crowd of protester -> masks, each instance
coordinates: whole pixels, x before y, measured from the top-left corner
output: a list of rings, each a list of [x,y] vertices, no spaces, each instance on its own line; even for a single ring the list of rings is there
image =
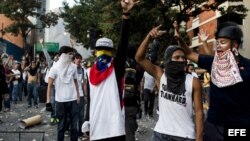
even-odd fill
[[[175,32],[174,36],[179,45],[171,45],[166,48],[164,59],[162,64],[158,65],[156,62],[157,58],[150,56],[147,52],[149,46],[167,31],[160,30],[161,25],[151,29],[140,44],[132,46],[129,42],[129,18],[133,8],[139,1],[131,0],[127,1],[121,0],[122,16],[122,23],[119,43],[115,53],[113,41],[105,37],[99,38],[96,42],[94,63],[85,62],[85,56],[81,56],[72,46],[61,46],[58,53],[51,56],[52,60],[45,54],[31,60],[28,55],[23,56],[21,61],[14,60],[12,55],[2,53],[1,57],[0,74],[1,102],[0,112],[10,112],[12,104],[17,104],[21,101],[27,100],[27,108],[39,108],[39,102],[46,103],[46,110],[51,112],[50,123],[57,126],[57,141],[63,141],[65,135],[69,135],[71,141],[76,141],[80,138],[87,137],[91,140],[118,141],[136,141],[135,133],[138,128],[137,121],[141,119],[142,108],[146,117],[153,118],[158,109],[159,116],[152,137],[152,141],[177,140],[216,141],[223,140],[223,129],[227,124],[242,125],[250,125],[249,96],[244,95],[249,85],[249,60],[243,57],[237,52],[242,43],[241,37],[243,36],[241,29],[234,23],[227,23],[218,27],[216,35],[216,45],[215,56],[203,55],[192,51],[181,38],[175,21],[173,25]],[[206,50],[208,48],[206,42],[208,36],[202,30],[199,35]],[[204,111],[208,110],[208,116],[204,123]],[[219,65],[224,62],[224,69]],[[234,93],[240,93],[235,98]],[[154,103],[156,97],[158,102]],[[236,37],[233,33],[237,33]]]

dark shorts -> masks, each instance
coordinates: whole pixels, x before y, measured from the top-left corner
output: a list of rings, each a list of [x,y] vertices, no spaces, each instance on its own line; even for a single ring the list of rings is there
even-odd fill
[[[155,131],[154,131],[152,139],[152,141],[195,141],[195,139],[184,138],[182,137],[173,136],[165,134],[159,133]]]

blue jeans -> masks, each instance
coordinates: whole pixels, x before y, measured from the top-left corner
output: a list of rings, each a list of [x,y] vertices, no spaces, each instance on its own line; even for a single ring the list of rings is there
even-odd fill
[[[69,120],[70,128],[70,137],[71,141],[77,141],[78,139],[78,132],[77,128],[78,116],[78,105],[76,99],[75,101],[65,102],[56,102],[56,114],[59,119],[59,121],[57,129],[57,141],[64,141],[64,134],[66,130],[67,121]]]
[[[17,99],[19,91],[19,85],[17,84],[15,85],[13,85],[12,92],[12,99],[15,103],[17,100]]]
[[[20,82],[18,85],[19,89],[18,87],[19,91],[18,89],[18,95],[19,101],[22,101],[23,87],[23,82]]]
[[[4,104],[4,108],[6,108],[10,109],[11,105],[10,107],[10,94],[4,94],[3,97]]]
[[[11,106],[10,101],[11,101],[12,93],[12,87],[9,83],[8,85],[9,93],[8,94],[4,96],[4,106],[5,108],[9,108],[10,110]]]
[[[29,83],[27,84],[28,98],[28,103],[31,107],[32,103],[32,96],[33,98],[34,105],[37,105],[38,103],[37,98],[38,100],[38,90],[37,92],[38,87],[37,83]]]

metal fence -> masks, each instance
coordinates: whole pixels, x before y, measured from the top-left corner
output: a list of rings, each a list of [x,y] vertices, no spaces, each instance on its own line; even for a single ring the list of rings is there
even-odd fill
[[[2,139],[8,141],[8,140],[15,141],[27,141],[27,138],[37,138],[34,140],[39,141],[45,141],[45,131],[0,131],[0,138],[4,138]]]

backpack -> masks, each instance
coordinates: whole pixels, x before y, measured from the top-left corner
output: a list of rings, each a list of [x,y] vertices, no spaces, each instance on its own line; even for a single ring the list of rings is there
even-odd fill
[[[125,86],[124,99],[131,98],[135,97],[136,95],[136,90],[135,86],[136,82],[136,64],[134,60],[129,58],[127,58],[126,62],[125,73],[124,78],[125,76]]]

